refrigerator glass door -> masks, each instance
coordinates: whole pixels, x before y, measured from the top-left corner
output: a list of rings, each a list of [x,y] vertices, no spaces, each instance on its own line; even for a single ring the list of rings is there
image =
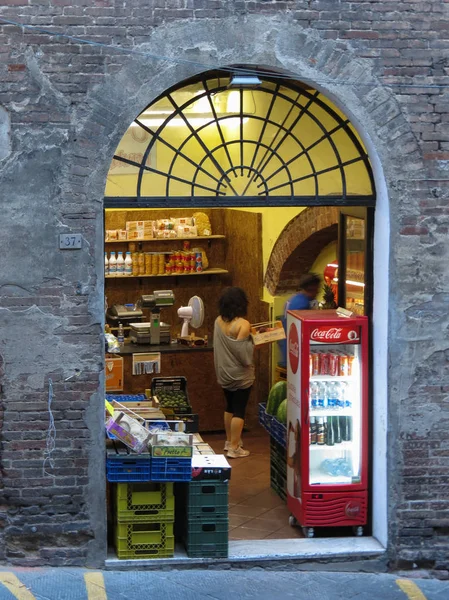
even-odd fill
[[[311,341],[310,350],[309,422],[309,484],[315,486],[326,485],[357,484],[361,482],[362,416],[361,346],[357,344],[319,344],[315,345]]]

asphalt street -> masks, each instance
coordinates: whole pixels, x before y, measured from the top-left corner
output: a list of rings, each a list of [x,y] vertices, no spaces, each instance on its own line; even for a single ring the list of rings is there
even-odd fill
[[[0,600],[105,600],[250,600],[254,599],[337,600],[384,600],[449,600],[449,582],[432,579],[421,579],[415,580],[388,574],[345,573],[289,571],[269,571],[261,569],[241,570],[115,571],[88,571],[81,569],[22,569],[0,570]]]

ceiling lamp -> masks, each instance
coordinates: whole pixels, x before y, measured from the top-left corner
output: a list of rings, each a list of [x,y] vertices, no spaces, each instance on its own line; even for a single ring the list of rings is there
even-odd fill
[[[261,85],[262,81],[255,75],[243,74],[234,74],[231,78],[229,85],[229,87],[252,87]]]

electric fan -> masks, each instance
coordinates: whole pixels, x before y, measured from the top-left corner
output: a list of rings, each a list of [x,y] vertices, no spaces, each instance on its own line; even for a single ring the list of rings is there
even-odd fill
[[[178,315],[183,321],[181,332],[181,338],[189,338],[189,323],[195,329],[199,328],[203,324],[204,318],[204,307],[202,299],[198,296],[194,296],[188,301],[188,306],[178,308]]]

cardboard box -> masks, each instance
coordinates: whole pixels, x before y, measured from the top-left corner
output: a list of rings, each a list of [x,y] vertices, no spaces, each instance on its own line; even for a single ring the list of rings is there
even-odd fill
[[[194,455],[192,459],[192,481],[211,480],[229,481],[231,477],[231,466],[223,455]]]
[[[105,373],[106,391],[123,391],[124,379],[124,366],[123,357],[114,357],[112,358],[106,358],[105,363]]]

